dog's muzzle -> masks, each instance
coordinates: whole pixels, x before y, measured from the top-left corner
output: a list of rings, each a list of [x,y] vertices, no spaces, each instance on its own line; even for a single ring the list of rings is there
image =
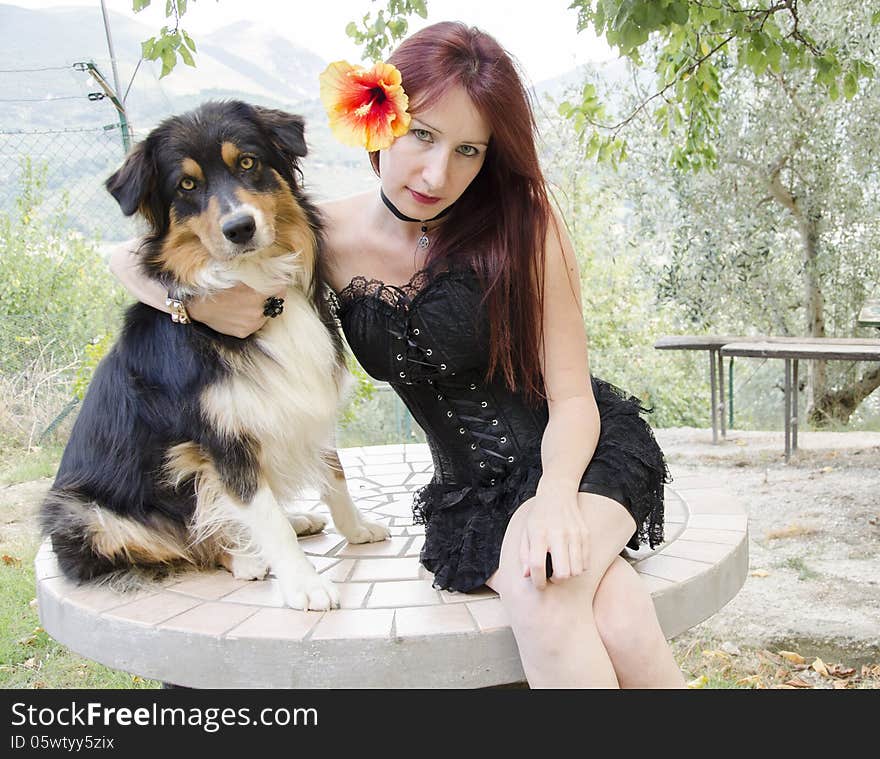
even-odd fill
[[[222,230],[224,237],[232,243],[240,245],[245,244],[253,238],[256,230],[256,222],[254,218],[251,214],[240,214],[226,221],[222,226]]]

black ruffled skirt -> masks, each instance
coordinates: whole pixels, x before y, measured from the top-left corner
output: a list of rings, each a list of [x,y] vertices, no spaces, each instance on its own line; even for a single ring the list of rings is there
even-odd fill
[[[542,473],[539,448],[520,459],[522,463],[494,486],[469,485],[464,487],[433,481],[416,492],[414,502],[414,521],[427,527],[420,558],[423,565],[434,574],[434,587],[465,592],[480,588],[498,568],[502,541],[511,516],[520,505],[534,496]],[[671,481],[663,455],[649,426],[640,414],[648,411],[638,399],[599,379],[593,377],[593,389],[600,415],[601,428],[596,450],[581,480],[579,491],[595,493],[612,498],[629,510],[638,526],[627,546],[634,549],[647,542],[652,548],[663,542],[664,484]]]

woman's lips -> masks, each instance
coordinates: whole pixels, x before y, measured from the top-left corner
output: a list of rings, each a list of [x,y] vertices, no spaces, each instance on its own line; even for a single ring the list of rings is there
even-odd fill
[[[410,188],[407,188],[415,201],[422,204],[431,205],[439,202],[441,198],[430,196],[424,195]]]

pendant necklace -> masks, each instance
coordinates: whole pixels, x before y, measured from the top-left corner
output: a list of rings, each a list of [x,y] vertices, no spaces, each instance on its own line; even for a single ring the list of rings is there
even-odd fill
[[[417,249],[427,249],[430,243],[427,232],[428,232],[427,223],[442,218],[452,209],[452,204],[432,218],[422,220],[410,217],[399,211],[380,188],[380,196],[383,202],[390,212],[397,218],[402,221],[421,224],[420,229],[421,235],[418,240],[417,245]]]

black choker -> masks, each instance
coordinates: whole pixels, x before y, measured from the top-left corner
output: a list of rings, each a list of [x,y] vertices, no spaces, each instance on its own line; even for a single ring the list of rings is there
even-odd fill
[[[406,222],[419,223],[422,225],[420,229],[422,234],[418,241],[418,247],[422,249],[428,248],[429,240],[427,236],[427,223],[439,219],[448,214],[452,208],[452,204],[432,218],[422,220],[410,217],[404,214],[390,201],[380,187],[380,196],[384,204],[393,215],[400,220]]]

